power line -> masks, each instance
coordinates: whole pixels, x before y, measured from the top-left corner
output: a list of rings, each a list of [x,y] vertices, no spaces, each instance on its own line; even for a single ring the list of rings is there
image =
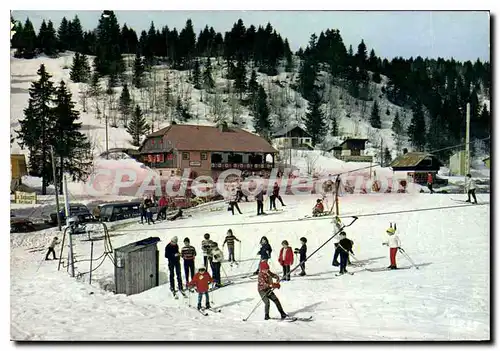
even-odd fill
[[[485,137],[487,138],[480,139],[476,139],[473,141],[468,142],[470,143],[463,143],[448,147],[436,150],[430,151],[427,153],[434,153],[449,149],[456,148],[462,146],[466,146],[464,145],[470,144],[477,141],[481,141],[490,139],[492,137]]]
[[[178,227],[144,228],[139,231],[149,231],[168,230],[185,229],[208,228],[217,227],[240,226],[263,224],[270,224],[289,223],[303,221],[313,221],[329,219],[331,220],[334,216],[326,216],[322,217],[316,217],[296,219],[290,219],[273,221],[269,221],[230,223],[203,225],[198,225]],[[356,217],[364,217],[381,216],[404,213],[417,212],[441,210],[452,209],[472,206],[469,204],[462,205],[444,206],[418,209],[402,210],[385,212],[364,214],[357,214]],[[116,232],[137,232],[137,229],[121,229]],[[488,203],[479,204],[474,206],[480,206],[489,205],[489,201]],[[354,216],[354,214],[350,214],[349,216]]]

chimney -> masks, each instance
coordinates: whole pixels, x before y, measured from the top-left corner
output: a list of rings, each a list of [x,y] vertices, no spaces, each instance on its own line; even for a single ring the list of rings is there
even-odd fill
[[[217,127],[219,128],[220,132],[228,132],[229,130],[227,123],[228,122],[222,121],[224,122],[220,122]]]
[[[408,153],[408,149],[406,148],[404,148],[403,151],[403,155],[407,153]]]

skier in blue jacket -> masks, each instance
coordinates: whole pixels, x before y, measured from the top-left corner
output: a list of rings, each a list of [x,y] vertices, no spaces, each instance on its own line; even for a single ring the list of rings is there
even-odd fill
[[[263,261],[267,262],[271,258],[272,248],[266,236],[263,236],[260,241],[261,247],[257,254],[260,255],[261,262]],[[254,273],[255,276],[259,273],[259,269],[258,268]]]

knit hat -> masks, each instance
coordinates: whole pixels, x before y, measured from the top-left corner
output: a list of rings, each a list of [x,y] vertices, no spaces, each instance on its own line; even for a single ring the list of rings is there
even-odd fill
[[[190,243],[190,239],[186,237],[184,240],[184,243],[187,243],[185,242]]]
[[[263,270],[269,270],[269,266],[267,262],[265,261],[261,261],[259,265],[259,269],[262,271]]]
[[[387,233],[392,235],[393,234],[395,233],[395,229],[391,227],[386,230]]]
[[[307,243],[307,239],[305,237],[301,237],[300,240],[302,242]]]
[[[209,233],[205,233],[207,234],[204,234],[204,239],[209,239],[210,238],[210,234]]]
[[[176,243],[178,242],[178,238],[179,237],[175,236],[173,238],[172,236],[171,242]]]

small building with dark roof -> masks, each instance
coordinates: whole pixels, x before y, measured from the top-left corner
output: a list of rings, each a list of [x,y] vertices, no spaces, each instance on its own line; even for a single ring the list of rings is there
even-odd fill
[[[403,171],[407,172],[409,177],[413,178],[414,183],[425,184],[427,181],[427,174],[430,173],[435,177],[440,168],[443,164],[435,155],[423,152],[408,152],[396,158],[390,165],[393,171]]]
[[[372,162],[372,156],[364,155],[365,145],[368,139],[358,138],[348,138],[338,145],[330,149],[329,152],[333,152],[334,157],[343,161],[348,162]]]
[[[276,149],[280,150],[287,149],[305,149],[312,150],[312,137],[305,129],[298,125],[294,124],[278,130],[272,134],[273,145]]]

